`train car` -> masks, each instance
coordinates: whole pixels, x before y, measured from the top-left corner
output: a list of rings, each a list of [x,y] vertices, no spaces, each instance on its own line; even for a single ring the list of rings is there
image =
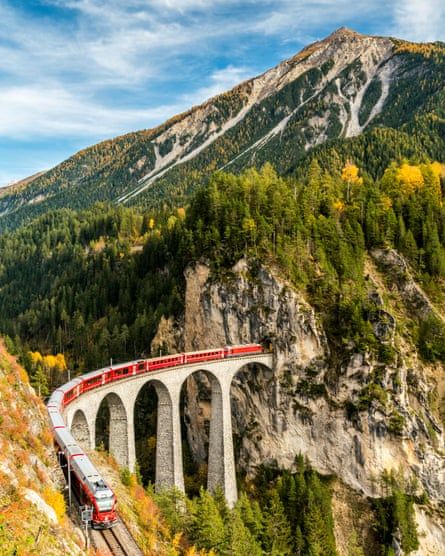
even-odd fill
[[[133,365],[124,365],[126,366],[112,367],[110,370],[110,380],[113,381],[125,378],[132,375],[133,373]]]
[[[80,504],[92,505],[93,513],[91,524],[93,528],[101,529],[111,527],[116,524],[117,520],[116,509],[116,499],[114,493],[105,482],[89,459],[84,453],[76,453],[71,456],[72,482],[73,488],[79,499]],[[76,447],[70,447],[74,451]]]
[[[147,370],[152,371],[172,367],[184,364],[184,354],[176,354],[172,355],[169,355],[147,360]]]
[[[81,393],[81,388],[82,378],[75,378],[68,383],[64,385],[58,389],[64,392],[63,403],[63,407],[65,407],[71,402],[78,397]]]
[[[54,429],[55,442],[58,449],[61,464],[65,477],[68,482],[68,471],[70,474],[70,481],[72,489],[80,505],[87,505],[92,507],[93,511],[91,524],[93,528],[102,529],[111,527],[117,523],[116,506],[116,498],[113,492],[105,482],[89,459],[82,450],[76,443],[68,429],[62,427]]]
[[[224,349],[218,348],[219,349],[200,351],[190,352],[183,354],[184,363],[190,364],[191,363],[195,363],[214,360],[220,359],[224,359]]]
[[[230,357],[247,355],[253,353],[263,353],[263,348],[261,344],[248,344],[246,345],[232,345],[224,347],[224,352],[226,357]]]
[[[83,393],[98,387],[102,385],[103,375],[103,369],[99,369],[99,370],[92,372],[82,376],[81,389],[81,393]]]

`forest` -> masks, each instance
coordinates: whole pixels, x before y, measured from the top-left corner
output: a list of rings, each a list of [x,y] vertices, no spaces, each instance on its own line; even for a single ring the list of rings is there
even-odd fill
[[[373,334],[371,323],[376,309],[368,295],[369,286],[364,271],[364,257],[373,249],[394,247],[406,257],[416,278],[439,307],[444,303],[442,283],[445,272],[445,211],[442,204],[443,166],[437,162],[416,164],[406,161],[388,166],[380,180],[373,180],[352,163],[346,164],[340,172],[329,174],[314,159],[304,178],[281,178],[268,163],[259,171],[250,168],[238,176],[217,172],[206,187],[198,191],[186,208],[148,212],[102,204],[78,213],[65,209],[50,212],[18,230],[0,235],[0,326],[3,333],[41,354],[64,354],[72,371],[79,372],[98,367],[111,360],[119,361],[150,355],[150,344],[161,315],[179,316],[183,309],[184,269],[199,259],[208,262],[215,274],[224,275],[239,258],[277,265],[320,313],[334,351],[350,340],[354,348],[372,348],[383,360],[392,356]],[[445,360],[443,323],[432,316],[426,321],[413,322],[411,332],[423,357],[428,360]]]
[[[445,247],[444,166],[438,162],[404,160],[389,165],[378,180],[372,178],[351,161],[337,171],[328,172],[314,159],[304,176],[281,177],[268,163],[259,170],[249,168],[239,175],[217,172],[207,186],[197,191],[186,208],[145,211],[102,204],[78,213],[65,209],[52,211],[19,229],[0,236],[0,331],[7,336],[9,349],[19,353],[33,383],[43,396],[66,379],[69,367],[71,375],[96,368],[108,362],[150,356],[150,345],[161,316],[181,316],[184,302],[184,270],[199,260],[209,264],[215,277],[229,280],[231,266],[244,256],[253,270],[257,264],[273,265],[304,294],[321,317],[329,342],[334,372],[353,351],[368,351],[384,365],[395,357],[394,349],[376,336],[373,324],[380,309],[370,295],[370,285],[364,269],[366,257],[376,248],[395,248],[408,262],[411,272],[438,307],[444,306]],[[187,524],[173,512],[171,498],[158,499],[172,528],[183,528],[193,543],[204,549],[214,546],[217,554],[336,554],[332,528],[329,482],[298,459],[296,473],[260,469],[253,491],[242,495],[236,508],[230,512],[219,497],[213,498],[204,491],[188,502],[190,508]],[[383,554],[391,554],[391,539],[396,528],[407,553],[418,545],[412,522],[413,497],[394,482],[385,497],[374,503]],[[445,361],[445,325],[435,314],[406,323],[406,329],[425,361]],[[350,415],[366,409],[372,401],[385,396],[377,377],[363,389],[358,406],[345,408]],[[401,416],[394,415],[392,434],[399,434]]]

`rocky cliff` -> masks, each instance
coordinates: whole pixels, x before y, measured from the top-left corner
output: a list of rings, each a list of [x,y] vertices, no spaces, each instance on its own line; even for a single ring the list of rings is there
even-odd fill
[[[380,319],[374,326],[375,334],[395,350],[396,356],[390,364],[382,365],[369,353],[360,352],[347,345],[343,364],[334,363],[325,331],[314,310],[301,294],[282,278],[276,270],[239,261],[225,277],[214,278],[206,265],[201,264],[189,269],[186,274],[185,316],[181,323],[163,321],[153,347],[162,343],[172,351],[201,349],[228,344],[255,342],[267,335],[273,337],[277,368],[246,367],[235,378],[232,388],[232,412],[238,468],[250,475],[263,463],[291,469],[297,454],[302,453],[320,473],[336,475],[341,481],[366,497],[381,497],[385,488],[380,477],[391,471],[419,494],[425,491],[434,509],[445,501],[445,459],[443,455],[443,433],[437,401],[443,388],[445,374],[442,365],[429,366],[421,362],[403,326],[404,315],[413,311],[413,299],[423,300],[422,311],[426,311],[427,297],[409,275],[401,257],[394,252],[379,251],[366,263],[371,295],[381,304]],[[204,377],[189,383],[187,390],[188,439],[197,460],[205,458],[206,433],[202,423],[210,418],[209,387]],[[419,554],[433,554],[433,546],[445,546],[445,525],[419,509],[419,522],[426,535]],[[386,265],[387,272],[383,276],[378,265]],[[403,263],[405,273],[403,280],[400,274]]]

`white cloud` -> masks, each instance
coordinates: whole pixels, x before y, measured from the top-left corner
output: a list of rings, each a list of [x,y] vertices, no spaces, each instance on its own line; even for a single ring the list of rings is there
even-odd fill
[[[253,25],[254,29],[267,35],[277,35],[282,34],[288,38],[306,41],[315,36],[320,37],[320,30],[328,26],[334,31],[337,27],[344,26],[346,21],[367,22],[370,18],[381,17],[381,12],[391,5],[391,0],[383,0],[371,2],[367,0],[356,0],[353,4],[348,0],[319,0],[315,3],[311,0],[301,0],[297,2],[293,0],[282,0],[278,2],[272,2],[268,13],[262,15]]]
[[[251,62],[256,57],[249,52],[248,62],[243,61],[251,39],[272,41],[286,48],[286,55],[291,55],[296,44],[303,45],[324,35],[323,28],[333,30],[348,20],[349,25],[374,21],[375,32],[387,31],[412,39],[427,40],[444,38],[445,0],[382,0],[356,0],[353,4],[346,0],[205,0],[39,0],[52,8],[70,12],[70,18],[39,17],[9,0],[0,0],[0,40],[0,70],[2,77],[0,88],[0,137],[56,136],[61,137],[109,135],[151,126],[174,114],[221,92],[265,68],[258,59],[255,69]],[[165,100],[160,101],[157,86],[177,80],[178,88],[170,90]],[[196,90],[185,94],[179,83],[191,79],[198,83]],[[201,60],[211,60],[219,56],[218,65],[227,64],[225,68],[212,71],[212,62],[200,65]],[[126,99],[118,101],[123,90]],[[230,64],[229,52],[235,53]]]
[[[231,65],[226,68],[214,71],[210,77],[210,85],[199,89],[192,93],[179,96],[175,103],[147,108],[135,108],[121,109],[105,106],[85,96],[73,93],[62,87],[47,85],[0,87],[0,135],[16,139],[29,139],[30,134],[35,137],[40,136],[75,137],[92,135],[108,137],[131,130],[149,128],[190,107],[227,90],[250,76],[252,72],[244,67],[235,67]]]
[[[184,108],[182,104],[159,106],[147,109],[117,109],[113,107],[107,107],[85,98],[74,95],[62,88],[22,87],[0,88],[0,135],[6,136],[17,139],[28,139],[32,136],[65,136],[69,137],[94,135],[111,136],[125,131],[147,128],[173,115]]]
[[[416,41],[428,41],[445,40],[445,2],[442,0],[397,0],[394,4],[394,34],[401,38]]]

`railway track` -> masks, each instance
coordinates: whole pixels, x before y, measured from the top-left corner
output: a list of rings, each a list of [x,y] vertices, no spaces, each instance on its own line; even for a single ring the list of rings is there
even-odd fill
[[[112,528],[101,531],[102,537],[107,545],[111,553],[115,556],[132,556],[130,552],[126,549],[125,543],[120,537],[115,529]]]

